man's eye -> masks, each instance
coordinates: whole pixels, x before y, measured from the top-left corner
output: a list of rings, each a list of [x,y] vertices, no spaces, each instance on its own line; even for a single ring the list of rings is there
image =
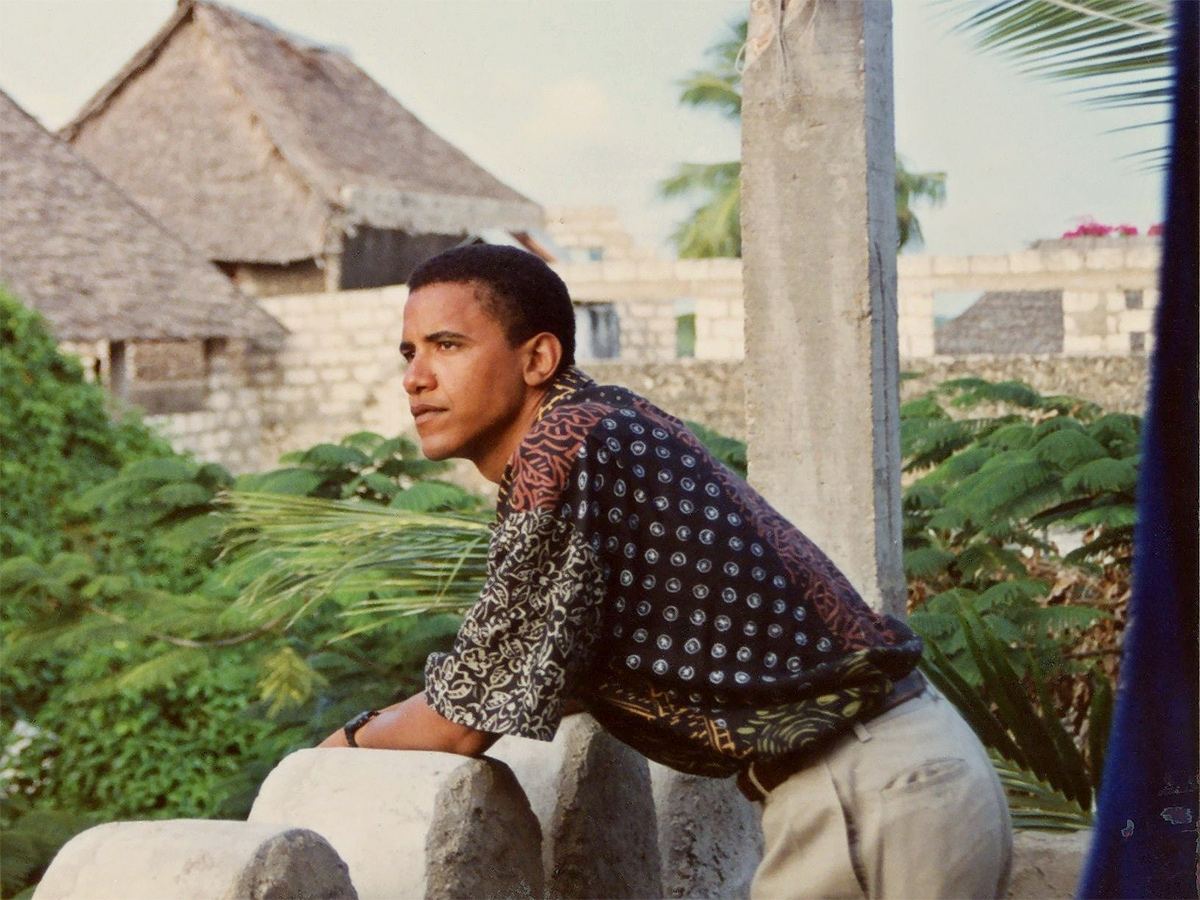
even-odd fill
[[[452,341],[442,341],[438,343],[438,348],[445,350],[454,349],[458,345]]]

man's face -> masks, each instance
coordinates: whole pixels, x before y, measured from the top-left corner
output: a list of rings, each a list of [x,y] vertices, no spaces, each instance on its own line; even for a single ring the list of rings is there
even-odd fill
[[[403,381],[424,455],[433,461],[456,457],[471,460],[486,477],[498,482],[508,461],[532,423],[531,391],[524,378],[525,346],[511,347],[501,323],[481,303],[472,284],[433,283],[412,292],[405,306],[401,352],[408,364]]]

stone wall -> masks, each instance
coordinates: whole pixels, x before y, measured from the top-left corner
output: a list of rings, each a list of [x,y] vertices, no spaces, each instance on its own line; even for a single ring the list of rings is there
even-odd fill
[[[919,373],[919,377],[906,379],[901,385],[901,401],[911,399],[949,379],[972,376],[994,381],[1019,380],[1026,382],[1043,394],[1065,394],[1092,401],[1111,411],[1143,414],[1148,386],[1148,358],[1144,356],[1045,356],[1035,357],[995,356],[945,357],[901,360],[901,372]]]
[[[912,399],[948,379],[970,376],[980,377],[992,381],[1022,380],[1044,394],[1067,394],[1098,403],[1108,410],[1142,414],[1148,382],[1148,358],[1143,356],[1046,357],[978,356],[954,358],[901,359],[901,372],[919,375],[901,382],[901,401]],[[638,364],[619,362],[591,363],[585,368],[598,381],[625,385],[680,418],[698,421],[724,434],[741,439],[746,438],[743,369],[741,361],[678,360],[670,363]]]
[[[723,434],[745,440],[746,433],[742,361],[682,359],[665,363],[638,364],[619,362],[593,362],[585,366],[586,371],[599,382],[622,385],[647,398],[668,412],[681,418],[697,421]]]
[[[1125,355],[1149,352],[1152,314],[1158,299],[1157,280],[1160,251],[1158,237],[1145,237],[1079,238],[1039,242],[1027,250],[1001,255],[941,256],[902,255],[898,259],[898,349],[903,358],[933,357],[935,296],[944,293],[1062,290],[1065,355]],[[621,325],[621,360],[629,362],[661,362],[675,358],[675,322],[682,310],[695,311],[697,359],[740,359],[743,354],[743,289],[740,259],[677,260],[607,259],[595,262],[564,263],[555,267],[578,301],[615,303]]]
[[[260,394],[247,376],[249,349],[244,341],[230,340],[209,356],[203,403],[200,408],[189,411],[146,416],[146,421],[160,429],[176,448],[192,451],[199,460],[219,462],[234,472],[250,471],[268,467],[275,461],[263,455],[264,411]],[[138,399],[134,391],[130,400]]]
[[[1161,251],[1158,237],[1136,237],[1078,238],[1038,241],[1028,250],[992,256],[973,255],[960,257],[901,255],[898,259],[898,292],[900,351],[902,358],[933,356],[934,294],[984,291],[1063,291],[1064,355],[1128,354],[1149,351],[1150,321],[1158,300],[1157,282]]]
[[[632,363],[657,363],[676,358],[676,318],[684,309],[696,313],[695,358],[713,360],[740,359],[743,354],[742,262],[736,259],[652,260],[607,260],[589,263],[566,263],[555,266],[576,301],[615,303],[620,320],[621,359]]]
[[[391,436],[411,427],[402,385],[402,361],[398,351],[402,333],[402,313],[407,291],[404,285],[365,290],[262,298],[258,303],[291,332],[280,352],[256,354],[249,364],[263,414],[262,454],[271,464],[282,453],[324,441],[333,441],[363,429]]]
[[[402,388],[402,369],[398,353],[406,288],[400,286],[368,290],[262,298],[259,302],[290,330],[282,350],[268,352],[237,341],[213,342],[209,349],[202,403],[190,411],[147,416],[178,448],[193,451],[200,459],[220,462],[237,473],[273,467],[282,453],[367,430],[389,435],[412,432]],[[902,358],[901,370],[924,374],[902,383],[902,397],[910,398],[949,378],[974,375],[992,380],[1021,379],[1043,392],[1073,394],[1119,411],[1140,412],[1145,401],[1148,358],[1144,356],[1097,356],[1021,357],[1001,356]],[[625,385],[676,415],[740,439],[746,438],[743,371],[740,359],[662,359],[651,361],[589,361],[583,367],[600,382]],[[81,355],[87,372],[108,383],[106,346],[63,343],[63,350]],[[132,400],[140,388],[133,381]]]

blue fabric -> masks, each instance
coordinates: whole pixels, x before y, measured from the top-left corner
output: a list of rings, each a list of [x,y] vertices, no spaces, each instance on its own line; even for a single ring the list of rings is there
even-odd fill
[[[1197,40],[1199,4],[1193,0],[1178,0],[1175,105],[1159,310],[1156,320],[1150,394],[1143,439],[1131,600],[1119,688],[1092,845],[1079,890],[1082,898],[1197,898],[1197,867],[1198,675],[1197,458],[1197,348],[1199,337],[1197,312],[1198,172]]]

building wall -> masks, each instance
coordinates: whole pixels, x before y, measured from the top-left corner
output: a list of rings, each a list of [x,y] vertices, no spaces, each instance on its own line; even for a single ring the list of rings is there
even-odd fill
[[[555,266],[576,301],[615,304],[620,320],[621,360],[633,363],[658,363],[676,359],[676,320],[681,310],[694,310],[696,326],[695,359],[740,359],[743,352],[743,310],[741,261],[736,259],[666,260],[615,260],[586,263],[566,263]]]
[[[411,425],[402,386],[401,358],[398,351],[402,330],[402,312],[408,289],[401,285],[367,290],[274,297],[260,301],[264,309],[283,323],[290,333],[282,350],[273,354],[257,353],[251,361],[253,379],[263,411],[262,454],[273,463],[281,453],[339,439],[362,429],[393,436]]]
[[[1046,290],[1063,290],[1064,353],[1068,355],[1123,355],[1150,351],[1150,323],[1158,300],[1157,279],[1160,251],[1157,237],[1124,237],[1120,238],[1082,238],[1040,242],[1029,250],[994,256],[900,256],[898,262],[898,327],[900,356],[914,359],[934,356],[935,295],[945,293]],[[621,360],[628,362],[658,363],[675,358],[675,321],[681,309],[695,310],[696,359],[741,359],[743,352],[743,291],[740,259],[684,260],[680,261],[617,259],[586,263],[564,263],[556,267],[577,300],[614,303],[621,319]]]
[[[926,357],[934,354],[933,329],[934,297],[940,293],[1063,290],[1063,352],[1067,355],[1125,354],[1149,352],[1152,315],[1158,301],[1157,281],[1161,252],[1159,238],[1150,236],[1132,237],[1080,238],[1040,241],[1027,250],[995,256],[900,256],[898,260],[898,297],[900,348],[901,357]]]
[[[201,459],[220,462],[236,472],[273,468],[282,453],[341,438],[364,429],[387,435],[413,434],[402,387],[402,370],[398,353],[406,288],[398,286],[368,290],[264,298],[260,303],[290,330],[282,350],[268,353],[239,341],[214,342],[210,349],[203,406],[193,411],[147,417],[181,449],[191,450]],[[1141,412],[1146,389],[1147,357],[1109,354],[1094,356],[995,356],[903,358],[902,370],[920,374],[900,385],[906,400],[949,378],[973,375],[994,380],[1021,379],[1043,392],[1072,394],[1120,411]],[[695,420],[738,439],[746,437],[742,361],[728,358],[590,361],[583,368],[601,382],[625,385],[681,418]],[[62,344],[62,349],[83,356],[86,371],[108,381],[106,344]],[[664,277],[664,297],[680,287]]]

